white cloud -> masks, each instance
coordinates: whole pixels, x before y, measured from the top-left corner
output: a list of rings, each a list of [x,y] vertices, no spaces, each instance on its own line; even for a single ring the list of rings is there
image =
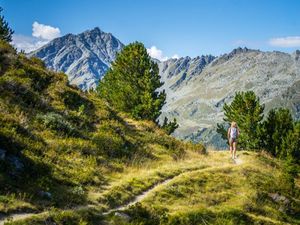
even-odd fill
[[[155,58],[161,61],[166,61],[168,58],[169,57],[163,56],[163,54],[162,50],[159,49],[155,46],[153,46],[149,49],[147,49],[148,54],[153,58]]]
[[[285,48],[294,47],[300,47],[300,36],[289,36],[287,37],[273,38],[269,40],[269,44],[273,46],[280,47],[287,47]]]
[[[152,46],[152,47],[147,49],[148,54],[153,58],[157,59],[161,61],[165,61],[169,59],[170,58],[164,55],[162,50],[158,49],[156,46]],[[178,54],[174,54],[171,58],[176,59],[180,58]]]
[[[44,39],[49,41],[60,36],[61,35],[60,30],[59,28],[52,27],[48,25],[41,24],[35,21],[32,26],[32,36],[35,37]]]
[[[53,39],[58,37],[61,36],[60,30],[59,28],[55,28],[48,25],[41,24],[35,21],[32,26],[32,36],[27,36],[15,34],[13,37],[12,43],[19,51],[23,50],[27,53],[35,50],[46,44]]]
[[[170,58],[175,59],[179,59],[180,58],[178,54],[175,54]]]
[[[21,35],[13,35],[13,37],[12,44],[19,50],[23,50],[27,53],[35,50],[39,48],[49,42],[48,41],[42,40],[41,40],[37,38]]]

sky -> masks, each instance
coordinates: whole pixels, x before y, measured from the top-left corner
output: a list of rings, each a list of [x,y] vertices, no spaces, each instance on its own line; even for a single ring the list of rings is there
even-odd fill
[[[89,29],[98,27],[105,32],[109,32],[125,44],[135,41],[141,41],[148,49],[149,54],[161,60],[187,56],[194,57],[200,55],[211,54],[217,56],[231,51],[237,47],[245,47],[267,51],[277,50],[287,52],[292,52],[300,48],[300,0],[104,0],[0,0],[0,6],[4,9],[2,13],[9,24],[15,31],[13,43],[17,48],[29,51],[39,47],[57,37],[70,33],[77,34]]]

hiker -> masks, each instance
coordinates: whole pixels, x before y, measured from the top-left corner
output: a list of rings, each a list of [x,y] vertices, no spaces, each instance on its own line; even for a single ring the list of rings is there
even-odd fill
[[[233,121],[232,121],[231,125],[228,129],[228,133],[227,133],[230,149],[230,151],[232,159],[236,159],[236,154],[237,142],[239,135],[239,130],[237,126],[237,123]]]

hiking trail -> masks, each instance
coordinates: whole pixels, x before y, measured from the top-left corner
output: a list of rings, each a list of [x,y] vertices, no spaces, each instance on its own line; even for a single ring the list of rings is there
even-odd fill
[[[131,201],[125,204],[111,209],[105,212],[100,213],[103,215],[107,215],[111,213],[124,210],[137,203],[142,201],[152,193],[156,192],[160,187],[167,185],[177,178],[184,175],[198,171],[202,172],[229,167],[231,167],[235,165],[239,165],[243,164],[243,160],[239,158],[237,158],[233,160],[234,164],[228,164],[221,166],[212,167],[208,167],[200,169],[199,168],[191,170],[185,171],[177,175],[170,178],[168,178],[158,183],[147,190],[138,195]],[[20,220],[26,219],[35,216],[40,216],[49,214],[48,210],[43,212],[35,213],[16,213],[9,215],[0,217],[0,225],[4,225],[6,222],[10,222]],[[88,209],[96,207],[96,205],[89,205],[85,206],[79,206],[72,209],[73,210],[81,210]]]

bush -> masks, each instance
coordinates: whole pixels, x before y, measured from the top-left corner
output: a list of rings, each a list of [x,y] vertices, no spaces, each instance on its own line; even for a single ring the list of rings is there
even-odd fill
[[[13,60],[14,57],[13,57],[16,52],[15,51],[12,47],[11,45],[10,45],[6,42],[2,40],[0,40],[0,75],[4,74],[4,73],[8,68],[10,64]]]
[[[38,114],[36,118],[40,122],[47,128],[48,128],[60,134],[63,134],[67,136],[79,136],[79,133],[64,117],[59,114],[52,112],[42,115],[40,114]]]
[[[166,133],[170,135],[171,134],[176,130],[179,126],[177,122],[176,118],[174,118],[173,122],[168,122],[168,118],[166,116],[163,123],[163,126],[162,124],[161,128],[166,131]]]
[[[130,218],[130,224],[143,225],[150,225],[163,224],[163,222],[166,222],[166,212],[163,210],[157,210],[148,208],[144,206],[140,203],[136,203],[136,204],[130,207],[129,208],[129,209],[125,211],[129,216]]]

